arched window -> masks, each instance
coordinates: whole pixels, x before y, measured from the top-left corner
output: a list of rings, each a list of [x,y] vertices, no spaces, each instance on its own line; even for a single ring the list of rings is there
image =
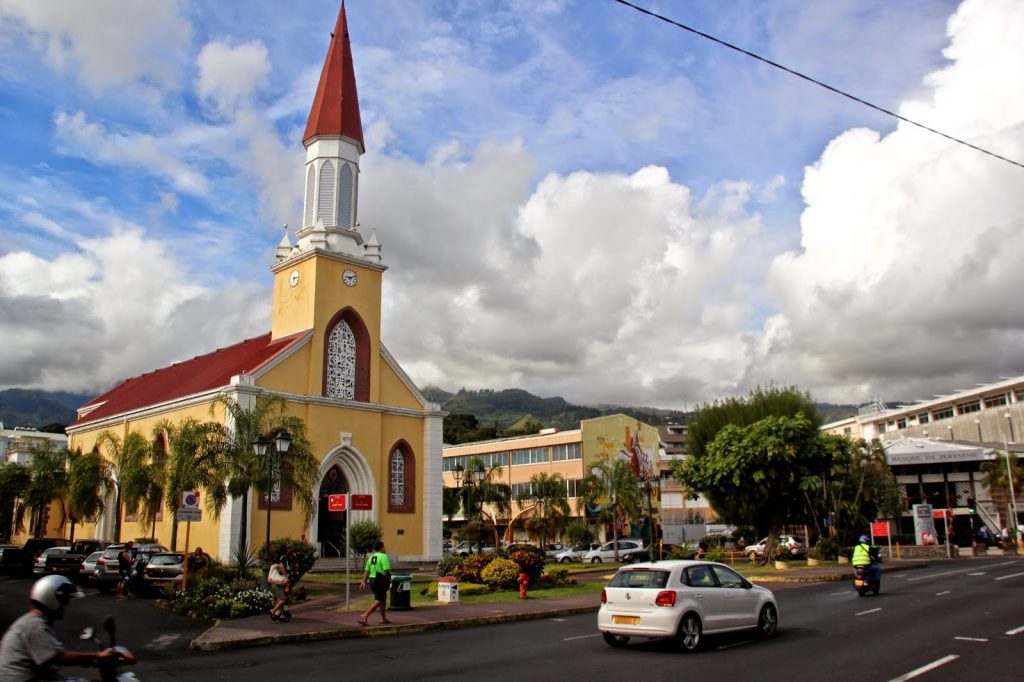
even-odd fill
[[[393,505],[403,505],[405,502],[405,482],[404,459],[401,451],[396,449],[392,452],[390,466],[390,503]]]
[[[388,509],[389,513],[413,513],[415,509],[415,458],[412,450],[406,441],[401,440],[392,449],[388,461],[389,488]]]
[[[355,398],[356,342],[355,337],[347,321],[340,320],[331,331],[328,341],[326,375],[326,397],[342,398],[351,400]]]
[[[315,207],[314,203],[315,195],[315,168],[310,164],[307,175],[305,205],[304,220],[304,226],[312,226],[314,222],[314,211]]]
[[[318,219],[323,221],[324,225],[336,225],[332,213],[334,206],[335,180],[335,168],[332,162],[328,160],[323,163],[320,170],[318,202],[318,211],[317,215]]]
[[[337,212],[337,222],[338,226],[348,228],[353,227],[352,216],[352,200],[353,176],[351,168],[349,164],[343,163],[340,170],[339,177],[338,205]]]
[[[328,324],[324,339],[323,396],[367,402],[370,400],[370,336],[366,326],[359,315],[351,308],[345,308],[337,313]]]

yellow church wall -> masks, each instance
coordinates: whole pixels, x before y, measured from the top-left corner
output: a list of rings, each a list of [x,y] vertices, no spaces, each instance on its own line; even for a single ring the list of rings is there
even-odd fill
[[[385,362],[380,362],[380,402],[384,404],[418,410],[423,408],[419,400],[391,367]]]
[[[261,387],[276,392],[302,394],[306,393],[310,383],[309,379],[311,360],[310,344],[306,343],[296,350],[288,357],[283,360],[260,376],[256,383]]]

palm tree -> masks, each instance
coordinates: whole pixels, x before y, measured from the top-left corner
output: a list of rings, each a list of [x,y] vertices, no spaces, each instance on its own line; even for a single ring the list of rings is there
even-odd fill
[[[615,541],[615,561],[618,562],[618,524],[616,516],[620,509],[632,517],[638,516],[642,508],[643,494],[640,484],[627,460],[614,455],[595,465],[591,473],[595,480],[588,481],[588,487],[601,491],[592,500],[601,504],[601,510],[598,519],[606,523],[611,522]]]
[[[70,540],[74,542],[74,526],[76,521],[96,516],[104,511],[106,498],[114,484],[110,472],[109,465],[98,452],[90,452],[85,454],[77,453],[71,455],[68,470],[68,506],[72,524]]]
[[[132,512],[137,511],[140,502],[147,493],[150,483],[148,479],[149,472],[145,465],[151,447],[146,438],[137,432],[129,432],[123,440],[110,430],[104,430],[97,437],[97,446],[106,451],[106,456],[115,486],[115,519],[114,542],[120,542],[123,510],[127,509]]]
[[[46,529],[46,511],[55,499],[59,502],[62,514],[61,527],[66,521],[65,503],[68,487],[68,452],[65,448],[57,449],[48,441],[43,444],[30,446],[31,460],[28,465],[31,480],[24,492],[23,500],[31,512],[30,531],[34,537],[44,537]]]
[[[503,470],[502,466],[495,464],[489,469],[485,468],[481,459],[477,457],[471,457],[467,463],[465,484],[462,489],[463,503],[468,527],[475,521],[482,526],[484,521],[484,505],[490,505],[491,518],[496,548],[499,543],[496,519],[509,514],[511,509],[512,495],[511,486],[499,480]],[[477,533],[478,551],[482,550],[482,535]]]
[[[16,531],[21,530],[23,507],[19,502],[31,481],[31,473],[26,465],[18,463],[0,463],[0,537],[10,539]]]
[[[995,460],[987,461],[981,465],[981,470],[984,474],[984,483],[991,489],[999,487],[1009,492],[1011,481],[1010,474],[1012,470],[1012,487],[1015,499],[1020,500],[1024,490],[1024,469],[1015,453],[1008,452],[999,454]],[[1015,533],[1019,520],[1007,504],[1007,518],[1013,521],[1009,525]],[[1007,456],[1009,460],[1009,471],[1007,464]],[[1007,493],[1007,500],[1009,503],[1009,497]]]
[[[223,426],[212,422],[200,422],[193,418],[186,418],[177,425],[161,424],[162,430],[166,435],[169,449],[166,466],[165,496],[164,501],[167,510],[172,516],[172,529],[171,550],[176,549],[178,520],[175,513],[184,492],[192,490],[202,490],[206,493],[207,509],[214,518],[218,518],[223,505],[218,506],[217,500],[221,497],[220,492],[224,487],[222,445],[227,434]]]
[[[517,502],[524,507],[529,503],[533,504],[534,523],[526,522],[539,532],[541,547],[545,545],[550,533],[550,537],[554,537],[566,525],[570,512],[565,481],[559,473],[552,474],[542,472],[531,476],[528,488],[517,496]]]
[[[289,486],[293,492],[293,500],[297,501],[304,514],[304,523],[308,523],[316,511],[317,503],[313,493],[319,474],[319,462],[312,453],[312,447],[306,436],[304,421],[299,417],[287,414],[287,402],[281,396],[272,395],[258,398],[253,407],[243,407],[230,396],[220,396],[211,409],[220,404],[225,410],[229,425],[224,434],[221,453],[225,486],[211,491],[211,503],[218,505],[218,510],[227,504],[229,497],[240,497],[242,514],[239,535],[239,548],[246,545],[248,498],[249,489],[253,488],[269,500],[273,483],[279,483],[282,488]],[[271,437],[282,430],[288,431],[292,439],[289,449],[282,454],[274,471],[254,453],[253,445],[259,437]]]

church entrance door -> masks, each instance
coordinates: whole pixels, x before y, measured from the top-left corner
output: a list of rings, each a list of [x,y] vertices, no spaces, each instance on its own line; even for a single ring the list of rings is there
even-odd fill
[[[331,512],[328,508],[328,499],[330,495],[349,493],[349,485],[340,468],[336,464],[326,474],[320,486],[318,497],[317,540],[320,546],[320,556],[325,557],[335,557],[342,558],[345,554],[345,528],[346,512]]]

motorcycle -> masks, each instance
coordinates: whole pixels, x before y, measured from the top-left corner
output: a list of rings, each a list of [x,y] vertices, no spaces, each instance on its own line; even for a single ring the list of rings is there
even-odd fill
[[[108,635],[109,647],[104,645],[102,641],[96,636],[92,627],[86,627],[80,636],[81,640],[94,642],[102,649],[110,648],[115,651],[115,655],[102,659],[97,663],[100,673],[100,682],[137,682],[139,678],[132,672],[118,672],[119,666],[137,663],[136,657],[125,647],[116,644],[116,625],[113,617],[109,616],[104,620],[103,627]]]
[[[870,592],[878,596],[880,589],[880,575],[872,575],[872,571],[868,570],[876,564],[855,566],[854,586],[856,590],[861,597],[865,597]]]

